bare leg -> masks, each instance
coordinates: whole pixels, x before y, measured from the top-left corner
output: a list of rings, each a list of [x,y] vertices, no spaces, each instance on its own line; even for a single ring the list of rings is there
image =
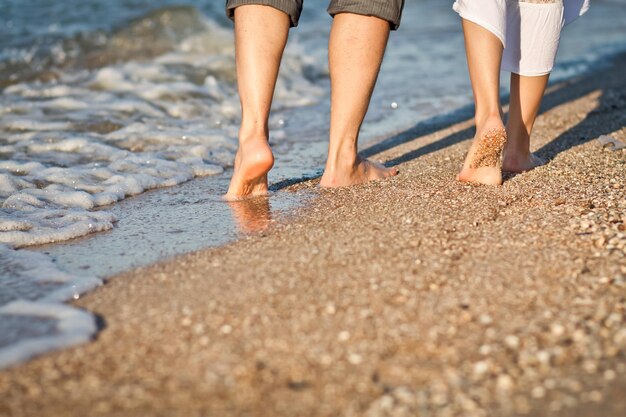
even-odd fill
[[[235,160],[234,172],[226,198],[233,199],[249,196],[267,194],[267,173],[273,165],[274,159],[268,143],[268,119],[281,58],[287,40],[290,23],[288,15],[272,7],[259,5],[244,5],[235,9],[235,40],[238,84],[242,110],[242,120],[239,136],[239,147]]]
[[[530,136],[547,84],[549,75],[539,76],[523,76],[511,73],[511,88],[509,114],[506,128],[508,139],[504,149],[503,155],[502,170],[509,172],[522,172],[530,170],[545,163],[543,160],[530,152]]]
[[[388,168],[359,157],[357,153],[357,146],[359,131],[368,108],[383,57],[389,33],[389,23],[379,18],[348,13],[342,13],[335,16],[332,27],[329,44],[329,61],[331,81],[331,115],[329,153],[324,173],[320,183],[321,187],[335,187],[352,185],[398,174],[397,170]]]
[[[476,108],[475,118],[476,128],[476,134],[461,171],[458,177],[460,181],[494,185],[502,184],[501,162],[500,157],[506,136],[502,120],[499,96],[500,76],[500,69],[503,47],[499,39],[489,31],[479,25],[464,19],[462,21],[465,38],[466,53]]]

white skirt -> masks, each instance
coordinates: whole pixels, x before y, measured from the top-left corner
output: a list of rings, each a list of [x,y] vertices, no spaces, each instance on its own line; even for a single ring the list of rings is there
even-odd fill
[[[473,22],[487,29],[500,39],[504,48],[502,62],[502,69],[525,76],[538,76],[550,73],[553,67],[563,27],[585,13],[589,7],[589,0],[456,0],[452,7],[462,18]]]

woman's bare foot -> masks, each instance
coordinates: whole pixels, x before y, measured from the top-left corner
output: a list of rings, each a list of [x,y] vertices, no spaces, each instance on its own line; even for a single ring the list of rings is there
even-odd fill
[[[356,156],[349,159],[337,159],[337,162],[330,163],[330,159],[326,166],[325,170],[320,182],[320,186],[327,188],[349,186],[364,183],[370,181],[394,176],[398,174],[397,168],[388,168],[378,163]]]
[[[500,117],[493,117],[477,129],[477,133],[474,139],[464,163],[463,167],[457,178],[459,181],[489,185],[502,185],[501,157],[503,148],[506,142],[506,133]]]
[[[274,158],[270,146],[265,138],[253,138],[245,141],[241,142],[235,160],[234,171],[228,191],[224,198],[228,200],[235,200],[251,196],[266,195],[268,191],[267,174],[272,167],[274,162]]]
[[[516,152],[505,147],[502,160],[502,169],[504,172],[515,173],[520,173],[529,171],[539,166],[546,164],[545,160],[528,151],[524,152]]]

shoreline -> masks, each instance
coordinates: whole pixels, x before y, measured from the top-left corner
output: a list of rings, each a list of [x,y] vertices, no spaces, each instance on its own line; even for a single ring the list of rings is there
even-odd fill
[[[93,342],[38,358],[0,373],[1,415],[78,415],[364,415],[521,415],[547,409],[544,415],[564,415],[579,406],[590,414],[625,409],[625,401],[603,402],[611,383],[625,387],[626,324],[623,296],[626,274],[624,226],[626,159],[624,150],[612,152],[599,147],[593,140],[604,133],[626,142],[626,83],[623,79],[626,55],[621,54],[606,68],[551,87],[536,125],[533,145],[552,161],[534,171],[509,178],[501,188],[476,187],[457,183],[453,178],[464,157],[473,128],[469,119],[423,135],[401,134],[374,147],[389,165],[398,165],[401,172],[396,178],[346,189],[316,190],[319,197],[267,230],[222,247],[195,252],[121,274],[73,304],[96,313],[103,327]],[[315,188],[316,180],[292,185],[281,193]]]
[[[67,272],[78,275],[87,273],[97,276],[106,281],[119,274],[141,266],[145,266],[191,252],[221,246],[234,241],[248,232],[239,228],[232,217],[233,209],[223,200],[220,192],[227,187],[229,178],[221,173],[219,176],[199,177],[173,187],[148,190],[141,194],[127,198],[111,206],[104,208],[118,219],[116,227],[106,232],[96,233],[66,241],[24,248],[28,251],[43,253],[52,258],[57,266]],[[266,214],[269,222],[277,221],[293,207],[303,204],[286,193],[264,201],[257,209]],[[204,218],[210,213],[212,217],[209,222]]]

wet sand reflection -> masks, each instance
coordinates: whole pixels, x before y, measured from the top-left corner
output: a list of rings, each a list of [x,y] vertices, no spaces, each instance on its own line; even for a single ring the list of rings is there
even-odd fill
[[[272,216],[269,197],[255,197],[257,198],[235,201],[229,201],[228,204],[230,207],[236,224],[239,231],[243,233],[256,233],[264,231],[270,226]]]

